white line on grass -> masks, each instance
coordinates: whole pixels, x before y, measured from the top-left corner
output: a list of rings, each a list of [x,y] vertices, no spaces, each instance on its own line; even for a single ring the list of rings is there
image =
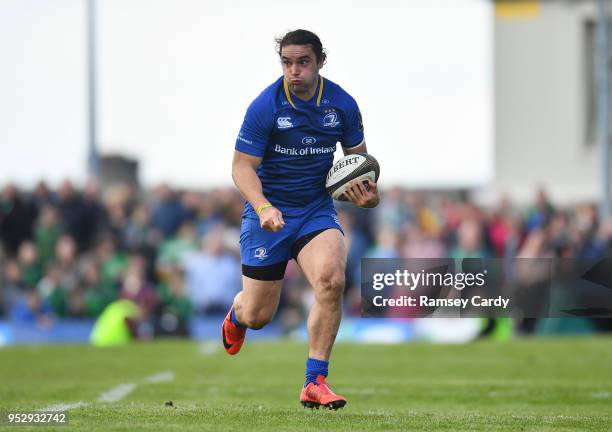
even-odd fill
[[[122,383],[100,394],[97,399],[98,402],[116,402],[127,396],[137,388],[137,384],[133,383]],[[70,403],[61,403],[48,406],[40,410],[41,412],[52,411],[66,411],[72,409],[81,408],[89,406],[89,403],[81,401]],[[175,376],[173,371],[165,371],[144,378],[144,383],[159,383],[173,381]]]
[[[173,380],[174,380],[174,372],[170,371],[166,371],[160,373],[149,376],[144,379],[145,382],[150,383],[154,383],[169,382]]]
[[[198,351],[200,355],[206,356],[210,356],[216,353],[220,350],[218,342],[212,342],[208,341],[210,342],[205,342],[201,344],[200,343],[199,349]]]
[[[125,384],[120,384],[101,394],[100,395],[97,400],[100,402],[114,402],[118,401],[122,399],[133,391],[138,386],[133,383],[123,383]]]
[[[82,401],[78,401],[78,402],[71,403],[67,403],[51,405],[39,410],[39,411],[44,412],[48,412],[65,411],[71,409],[79,408],[88,406],[88,403]]]

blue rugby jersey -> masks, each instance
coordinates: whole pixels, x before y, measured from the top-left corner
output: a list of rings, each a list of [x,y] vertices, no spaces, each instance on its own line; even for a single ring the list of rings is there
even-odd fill
[[[308,101],[304,101],[291,94],[282,76],[261,93],[249,106],[235,144],[235,150],[262,158],[257,174],[262,183],[264,194],[271,203],[289,215],[302,213],[304,207],[331,200],[325,189],[326,174],[333,164],[333,157],[338,141],[345,149],[362,144],[364,137],[361,115],[356,101],[338,85],[320,76],[314,96]],[[245,207],[245,216],[255,212],[248,202]]]

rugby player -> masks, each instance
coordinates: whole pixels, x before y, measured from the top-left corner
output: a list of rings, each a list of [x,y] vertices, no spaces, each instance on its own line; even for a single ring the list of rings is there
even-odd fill
[[[222,338],[226,351],[232,355],[238,353],[244,341],[247,329],[260,329],[272,320],[279,302],[283,277],[289,259],[295,259],[314,289],[315,301],[310,311],[307,324],[309,345],[305,382],[300,395],[301,404],[309,408],[324,406],[334,410],[347,404],[345,398],[334,393],[326,383],[330,355],[340,323],[347,253],[342,232],[332,200],[325,188],[326,174],[331,167],[337,143],[341,143],[344,154],[367,153],[360,111],[355,100],[338,85],[319,75],[326,60],[326,54],[318,35],[306,30],[294,30],[276,41],[282,67],[283,75],[261,93],[249,106],[236,141],[232,167],[232,178],[246,201],[243,215],[240,239],[243,285],[222,325]],[[346,193],[349,200],[359,207],[371,208],[379,204],[377,185],[371,181],[366,188],[361,182],[354,182]]]

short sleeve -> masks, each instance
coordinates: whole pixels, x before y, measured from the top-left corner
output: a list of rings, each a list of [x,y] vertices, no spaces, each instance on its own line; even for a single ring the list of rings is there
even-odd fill
[[[364,130],[362,118],[357,102],[350,96],[348,105],[345,112],[346,118],[345,130],[341,141],[343,148],[349,148],[354,147],[362,143],[364,139]]]
[[[270,110],[261,99],[256,99],[248,108],[236,141],[235,149],[241,152],[254,156],[262,157],[265,153],[269,137],[272,127],[271,114]]]

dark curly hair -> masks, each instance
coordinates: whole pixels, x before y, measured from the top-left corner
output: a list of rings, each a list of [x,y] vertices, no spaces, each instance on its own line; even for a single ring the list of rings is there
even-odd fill
[[[275,39],[277,52],[281,57],[281,51],[284,46],[291,45],[311,45],[316,57],[317,63],[324,64],[327,58],[327,52],[323,47],[320,39],[316,34],[307,30],[297,29],[298,30],[290,31],[283,36]]]

